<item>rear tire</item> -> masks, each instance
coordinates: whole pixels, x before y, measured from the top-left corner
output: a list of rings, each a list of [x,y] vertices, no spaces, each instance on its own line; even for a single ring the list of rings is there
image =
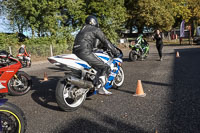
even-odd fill
[[[81,96],[77,101],[69,97],[71,91],[70,90],[70,86],[72,90],[73,89],[76,89],[76,87],[70,84],[68,84],[67,80],[66,82],[66,77],[63,77],[63,78],[59,80],[56,88],[56,100],[59,107],[64,111],[70,112],[73,111],[77,110],[84,102],[86,98],[86,94]]]
[[[25,116],[21,109],[15,105],[8,102],[6,102],[6,103],[0,106],[0,133],[1,131],[1,127],[2,129],[2,133],[25,133],[27,124]]]
[[[129,52],[129,60],[132,61],[136,61],[137,60],[137,56],[138,55],[134,54],[133,50]]]
[[[29,92],[32,86],[32,81],[30,76],[26,73],[22,71],[20,71],[16,73],[17,79],[13,76],[9,81],[8,84],[8,91],[10,95],[16,96],[20,96],[25,94]],[[19,82],[18,79],[25,85],[21,85],[21,87],[18,82]]]

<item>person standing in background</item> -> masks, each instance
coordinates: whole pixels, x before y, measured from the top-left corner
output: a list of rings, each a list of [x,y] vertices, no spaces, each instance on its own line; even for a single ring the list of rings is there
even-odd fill
[[[154,40],[156,40],[156,48],[157,48],[160,59],[161,62],[163,60],[162,56],[163,42],[162,36],[159,30],[156,30],[156,33],[153,37]]]

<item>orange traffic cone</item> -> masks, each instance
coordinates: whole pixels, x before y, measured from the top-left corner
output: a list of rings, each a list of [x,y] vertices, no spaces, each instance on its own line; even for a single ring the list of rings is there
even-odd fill
[[[141,80],[138,80],[137,84],[136,93],[132,96],[136,96],[145,97],[146,95],[146,93],[144,93],[142,85]]]
[[[44,72],[44,80],[42,81],[48,81],[48,77],[46,72]]]
[[[178,50],[176,53],[176,57],[179,58],[180,56]]]

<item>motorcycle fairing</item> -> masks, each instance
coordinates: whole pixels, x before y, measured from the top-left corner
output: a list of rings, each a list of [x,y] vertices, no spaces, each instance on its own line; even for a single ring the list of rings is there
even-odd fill
[[[74,54],[66,54],[62,55],[59,55],[47,58],[50,60],[54,60],[57,61],[53,64],[58,65],[62,65],[62,64],[67,66],[68,67],[78,69],[80,70],[89,69],[91,68],[88,63],[80,59]]]
[[[66,65],[68,67],[77,69],[82,70],[82,75],[83,75],[90,70],[91,70],[91,66],[86,62],[77,57],[75,54],[64,54],[66,55],[61,55],[50,57],[47,58],[50,60],[52,60],[50,59],[57,61],[53,64],[61,65],[61,64]],[[113,81],[118,73],[118,72],[120,68],[120,64],[122,63],[122,59],[120,58],[109,58],[111,57],[107,54],[102,52],[99,52],[95,53],[95,55],[100,58],[103,62],[108,64],[111,68],[111,72],[108,78],[108,80],[104,87],[107,89],[111,88],[113,85]],[[96,90],[95,92],[92,94],[96,94]],[[60,64],[58,63],[62,63]]]
[[[104,87],[106,88],[104,89],[108,89],[112,87],[113,83],[112,81],[113,81],[118,73],[118,72],[120,68],[119,62],[120,63],[123,61],[119,58],[114,58],[112,61],[111,70],[112,70],[108,78],[108,81]],[[114,66],[118,67],[117,68],[117,70],[114,69]]]
[[[18,72],[21,67],[21,63],[16,59],[11,57],[8,58],[13,61],[14,63],[15,61],[15,64],[13,63],[7,66],[3,67],[0,68],[0,81],[2,85],[6,87],[7,88],[1,89],[0,88],[0,93],[8,93],[8,90],[7,85],[10,79]],[[5,57],[1,55],[0,58],[5,58]]]
[[[51,59],[56,61],[57,62],[53,64],[58,65],[59,65],[63,64],[71,68],[81,69],[82,70],[87,69],[91,69],[91,66],[86,62],[77,57],[75,54],[66,54],[62,55],[59,55],[47,58],[50,59],[51,61]],[[109,56],[102,53],[95,53],[96,56],[102,59],[102,62],[103,60],[106,64],[110,59]]]
[[[76,63],[80,65],[86,69],[91,69],[91,67],[86,64],[84,64],[76,62]]]

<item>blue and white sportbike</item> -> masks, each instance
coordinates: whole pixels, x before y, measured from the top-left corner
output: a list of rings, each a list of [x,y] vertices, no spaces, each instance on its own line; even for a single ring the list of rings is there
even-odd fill
[[[77,57],[75,54],[67,54],[63,55],[60,55],[56,56],[48,57],[49,62],[58,66],[66,70],[65,76],[61,79],[59,81],[56,88],[56,100],[58,105],[62,110],[67,111],[73,111],[77,109],[82,105],[85,100],[87,96],[90,96],[97,93],[97,89],[96,91],[94,84],[93,86],[93,81],[97,72],[95,69],[91,68],[91,66],[86,62]],[[96,56],[97,56],[103,61],[109,65],[111,69],[111,71],[108,77],[105,85],[104,88],[107,89],[112,88],[110,87],[116,88],[122,86],[122,85],[124,81],[124,74],[123,70],[121,66],[123,53],[120,49],[116,48],[121,53],[117,56],[119,57],[115,57],[108,51],[101,51],[95,52]]]

